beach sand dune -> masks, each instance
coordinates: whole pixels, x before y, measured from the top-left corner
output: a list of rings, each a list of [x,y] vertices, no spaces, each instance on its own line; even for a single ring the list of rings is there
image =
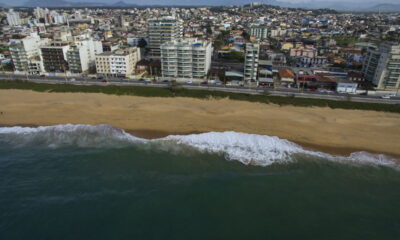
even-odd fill
[[[43,93],[24,90],[0,90],[0,125],[30,125],[81,124],[110,124],[128,131],[139,137],[160,137],[170,134],[183,134],[216,131],[233,131],[275,136],[295,142],[309,148],[337,154],[348,154],[355,151],[367,151],[375,153],[383,153],[400,156],[400,114],[370,111],[336,109],[313,107],[280,106],[271,104],[255,103],[225,99],[216,100],[212,99],[204,100],[188,98],[153,98],[130,96],[120,96],[91,93]]]

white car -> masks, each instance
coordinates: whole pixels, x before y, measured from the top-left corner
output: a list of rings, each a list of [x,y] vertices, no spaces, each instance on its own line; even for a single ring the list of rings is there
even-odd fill
[[[75,82],[77,80],[75,78],[71,78],[70,80],[71,82]]]
[[[392,97],[389,95],[385,95],[380,97],[383,99],[390,99]]]
[[[193,84],[193,81],[189,80],[190,81],[186,81],[186,84]]]

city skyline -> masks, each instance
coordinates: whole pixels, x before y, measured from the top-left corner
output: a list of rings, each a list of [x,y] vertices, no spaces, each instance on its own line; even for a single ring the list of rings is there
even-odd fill
[[[335,7],[331,4],[339,3],[337,4],[345,4],[351,6],[355,3],[362,3],[365,5],[392,4],[399,4],[398,0],[381,0],[373,1],[355,0],[350,2],[345,0],[280,0],[269,0],[251,1],[233,0],[229,1],[225,0],[212,0],[202,1],[198,3],[194,3],[193,1],[185,0],[156,0],[146,1],[146,4],[143,3],[143,1],[135,0],[125,0],[119,1],[117,0],[112,2],[104,0],[87,0],[83,1],[71,0],[46,1],[40,0],[16,0],[10,3],[9,1],[4,0],[0,0],[0,3],[9,6],[23,6],[26,2],[51,3],[65,2],[76,3],[84,2],[91,3],[98,3],[110,5],[120,2],[123,2],[127,4],[144,5],[193,5],[194,6],[199,5],[208,5],[212,6],[221,5],[240,5],[247,4],[253,2],[258,2],[266,4],[289,6],[291,5],[296,6],[300,4],[304,5],[305,7],[309,7],[330,6]]]

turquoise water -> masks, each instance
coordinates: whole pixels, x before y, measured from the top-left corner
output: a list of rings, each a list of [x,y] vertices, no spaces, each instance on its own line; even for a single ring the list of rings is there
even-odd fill
[[[164,143],[134,139],[126,139],[126,134],[111,127],[86,127],[65,130],[51,129],[36,130],[0,128],[0,239],[400,239],[400,172],[397,165],[385,164],[390,160],[381,158],[372,163],[369,155],[359,155],[370,160],[338,159],[325,155],[303,152],[283,154],[291,151],[276,139],[251,135],[218,135],[224,146],[224,151],[213,149],[213,140],[206,140],[210,145],[207,151],[195,140],[202,137],[194,134],[190,144],[170,139]],[[250,165],[242,164],[240,156],[250,161]],[[250,143],[255,145],[250,148],[244,148]],[[227,148],[230,143],[235,151]],[[235,137],[235,142],[226,136]],[[261,145],[268,143],[273,146]]]

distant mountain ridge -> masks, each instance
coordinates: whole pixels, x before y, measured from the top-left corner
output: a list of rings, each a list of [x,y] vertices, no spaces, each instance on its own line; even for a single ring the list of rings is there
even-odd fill
[[[71,2],[63,0],[53,1],[55,0],[29,0],[23,5],[26,7],[81,7],[100,6],[108,6],[108,4],[96,2]]]
[[[379,4],[367,9],[365,9],[365,11],[376,12],[400,12],[400,4]]]

